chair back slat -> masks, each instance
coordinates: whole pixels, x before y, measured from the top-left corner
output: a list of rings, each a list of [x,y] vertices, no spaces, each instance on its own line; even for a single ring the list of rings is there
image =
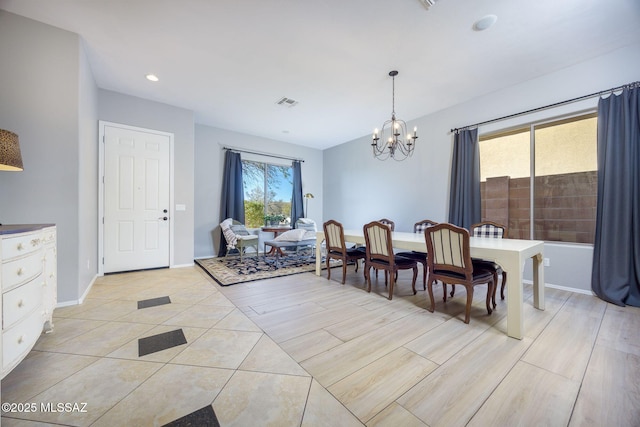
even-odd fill
[[[429,220],[421,220],[423,221],[416,222],[414,225],[414,233],[424,234],[425,231],[428,227],[439,224],[437,222]]]
[[[363,228],[365,237],[366,249],[368,259],[373,260],[381,260],[385,262],[393,262],[393,253],[391,239],[391,230],[389,226],[378,221],[374,221],[365,225]]]
[[[327,250],[332,251],[344,252],[345,248],[344,237],[344,232],[342,224],[334,220],[330,220],[323,224],[325,234],[326,244]]]
[[[425,232],[425,237],[427,245],[428,260],[429,268],[433,268],[436,271],[449,271],[470,277],[473,270],[470,254],[469,233],[465,229],[446,223],[441,223],[430,227]]]
[[[474,224],[471,227],[471,233],[474,237],[495,238],[507,238],[507,227],[501,224],[490,221],[485,221],[480,223]]]

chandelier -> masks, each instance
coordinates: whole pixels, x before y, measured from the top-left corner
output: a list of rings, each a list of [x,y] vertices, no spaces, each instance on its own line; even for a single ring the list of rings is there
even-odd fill
[[[389,158],[400,161],[412,156],[417,138],[417,127],[414,127],[413,133],[407,132],[406,123],[402,120],[396,118],[395,111],[395,77],[399,73],[395,70],[388,73],[392,78],[392,115],[390,120],[385,121],[379,133],[377,127],[374,131],[371,144],[374,157],[380,160],[385,160]]]

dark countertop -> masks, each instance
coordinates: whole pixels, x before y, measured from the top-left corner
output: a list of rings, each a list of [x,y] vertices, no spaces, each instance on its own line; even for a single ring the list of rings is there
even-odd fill
[[[55,226],[55,224],[12,224],[10,225],[0,225],[0,235],[13,234],[28,232],[39,230],[48,227]]]

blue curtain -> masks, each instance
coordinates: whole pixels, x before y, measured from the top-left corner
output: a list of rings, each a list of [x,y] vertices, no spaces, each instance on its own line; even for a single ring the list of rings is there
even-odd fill
[[[592,291],[602,299],[617,305],[625,305],[640,306],[640,89],[636,83],[635,87],[625,89],[620,95],[612,95],[598,101],[598,134],[597,139],[598,175],[597,211],[592,274]]]
[[[455,133],[451,175],[449,210],[449,222],[455,225],[469,229],[472,224],[480,222],[481,218],[480,168],[479,157],[479,149],[477,137],[478,128],[470,130],[463,130]]]
[[[243,180],[241,155],[226,149],[221,199],[220,223],[227,218],[232,218],[242,223],[245,223]],[[218,256],[224,256],[226,253],[226,242],[221,230],[220,235],[220,243]]]
[[[292,228],[296,222],[299,218],[304,217],[303,202],[302,180],[301,177],[301,162],[296,160],[292,162],[293,174],[293,189],[292,193],[291,216],[291,222]]]

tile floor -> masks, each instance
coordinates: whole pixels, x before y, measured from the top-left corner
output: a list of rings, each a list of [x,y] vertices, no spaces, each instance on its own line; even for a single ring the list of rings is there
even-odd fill
[[[34,349],[20,365],[2,381],[2,403],[31,403],[34,411],[3,412],[1,421],[3,426],[217,426],[425,426],[600,425],[633,426],[640,417],[640,395],[635,381],[603,380],[602,371],[614,359],[630,378],[640,378],[640,309],[613,307],[596,298],[547,288],[545,312],[531,307],[531,286],[525,287],[525,338],[519,341],[506,337],[506,307],[501,300],[491,317],[484,310],[483,290],[477,290],[470,325],[463,324],[464,291],[445,304],[440,300],[434,313],[427,312],[424,290],[414,296],[402,277],[390,302],[382,280],[366,294],[362,275],[349,270],[347,285],[308,273],[220,288],[197,267],[116,274],[99,278],[83,305],[56,309],[54,333],[41,336]],[[602,407],[619,405],[612,413]]]

